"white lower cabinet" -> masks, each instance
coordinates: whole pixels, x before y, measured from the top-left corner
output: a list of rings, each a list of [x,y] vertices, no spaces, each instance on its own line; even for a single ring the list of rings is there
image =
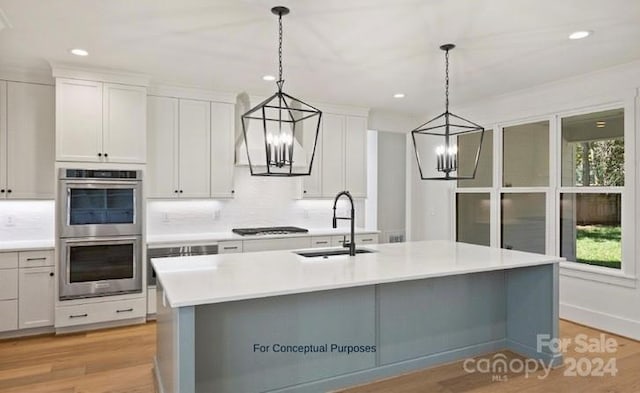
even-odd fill
[[[243,252],[243,242],[241,241],[220,241],[222,242],[218,242],[218,253],[221,254],[235,253],[239,253]]]
[[[379,240],[377,233],[370,233],[368,234],[356,234],[355,239],[356,245],[377,244]],[[344,235],[340,236],[331,236],[331,245],[335,247],[342,246],[346,240],[347,244],[350,240],[350,235]]]
[[[53,325],[55,290],[54,263],[54,251],[46,251],[28,251],[0,253],[0,331],[5,331],[49,326]]]
[[[311,247],[314,248],[329,247],[332,245],[331,242],[331,236],[315,236],[311,238]]]
[[[0,332],[7,331],[16,330],[18,326],[17,320],[18,310],[18,302],[16,298],[12,300],[0,300],[0,316],[2,316],[0,319]]]
[[[145,298],[138,298],[116,301],[109,301],[68,306],[57,307],[55,313],[56,328],[68,327],[72,326],[114,321],[135,318],[140,318],[145,317],[147,310],[147,302]]]
[[[0,332],[13,330],[17,329],[17,317],[18,313],[17,306],[18,286],[17,282],[18,270],[18,258],[17,253],[0,253]]]
[[[23,268],[19,272],[18,318],[18,328],[21,329],[50,326],[54,325],[54,307],[55,287],[54,266]]]

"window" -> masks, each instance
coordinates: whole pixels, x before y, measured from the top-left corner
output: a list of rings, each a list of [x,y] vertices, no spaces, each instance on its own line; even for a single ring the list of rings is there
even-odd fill
[[[503,128],[503,187],[545,187],[549,185],[549,122],[545,121]]]
[[[490,227],[491,195],[489,191],[493,184],[493,130],[485,130],[475,178],[466,180],[457,180],[459,191],[456,195],[456,241],[490,246]],[[458,154],[459,166],[464,169],[467,174],[475,163],[476,148],[480,138],[480,132],[458,136]]]
[[[570,261],[619,269],[622,263],[622,228],[621,224],[622,202],[622,194],[624,187],[624,110],[617,109],[562,118],[561,126],[561,165],[560,210],[560,255]]]
[[[633,231],[624,226],[634,223],[621,217],[634,217],[634,207],[629,198],[633,197],[633,188],[629,183],[634,175],[625,172],[625,164],[634,159],[633,152],[625,150],[625,130],[629,141],[629,134],[623,125],[632,123],[622,106],[563,116],[551,116],[547,119],[495,128],[487,132],[480,157],[476,179],[456,182],[455,234],[458,241],[499,247],[528,252],[555,254],[566,258],[569,263],[565,267],[586,270],[590,273],[622,270],[627,274],[634,274],[633,264],[625,265],[625,254],[629,259],[633,252],[634,243],[631,239],[627,242],[625,236],[633,236]],[[474,151],[465,148],[466,140],[459,137],[459,160],[460,164],[472,162]],[[626,165],[626,171],[632,170],[634,165]],[[464,136],[473,142],[475,135]],[[576,263],[591,266],[581,268]]]
[[[490,193],[458,193],[456,204],[458,206],[456,228],[456,241],[488,246],[490,245]]]

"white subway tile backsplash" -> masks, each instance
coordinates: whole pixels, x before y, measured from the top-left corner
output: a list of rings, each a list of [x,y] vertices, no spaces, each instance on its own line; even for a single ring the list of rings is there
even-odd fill
[[[333,200],[297,200],[301,178],[283,178],[251,177],[247,167],[237,167],[235,177],[235,198],[231,200],[195,200],[149,201],[147,205],[147,235],[219,232],[238,227],[273,226],[278,225],[292,225],[310,228],[327,228],[331,226]],[[364,200],[356,200],[356,226],[364,227]],[[338,206],[338,214],[349,215],[348,204],[344,199]],[[349,227],[348,221],[340,221],[339,227]]]
[[[0,201],[0,242],[25,241],[50,240],[54,238],[54,200],[49,201]]]

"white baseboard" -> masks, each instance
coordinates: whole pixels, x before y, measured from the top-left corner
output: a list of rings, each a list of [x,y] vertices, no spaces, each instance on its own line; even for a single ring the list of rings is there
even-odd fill
[[[601,330],[636,340],[640,340],[640,321],[623,318],[618,316],[563,303],[560,303],[560,308],[559,310],[560,318],[565,319]]]

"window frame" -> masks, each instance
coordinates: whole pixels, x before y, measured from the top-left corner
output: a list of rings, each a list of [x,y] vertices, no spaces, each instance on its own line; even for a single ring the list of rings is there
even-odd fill
[[[506,193],[545,193],[546,198],[545,247],[547,255],[560,256],[560,194],[565,193],[620,193],[622,197],[621,226],[622,234],[622,257],[621,270],[570,261],[561,261],[560,266],[560,275],[626,287],[636,288],[638,284],[636,277],[636,225],[635,188],[638,174],[635,168],[636,152],[636,144],[635,129],[640,130],[640,120],[636,115],[636,109],[640,114],[640,99],[628,96],[624,99],[565,111],[555,111],[549,114],[493,123],[485,128],[493,130],[493,166],[492,187],[458,187],[456,182],[451,189],[452,204],[451,225],[451,238],[456,240],[456,226],[457,218],[456,193],[489,193],[491,198],[490,217],[490,246],[499,248],[501,244],[501,196]],[[624,187],[562,187],[562,180],[561,156],[562,118],[608,110],[624,109],[624,168],[625,174]],[[549,128],[549,184],[545,187],[503,187],[503,133],[505,128],[548,120]]]

